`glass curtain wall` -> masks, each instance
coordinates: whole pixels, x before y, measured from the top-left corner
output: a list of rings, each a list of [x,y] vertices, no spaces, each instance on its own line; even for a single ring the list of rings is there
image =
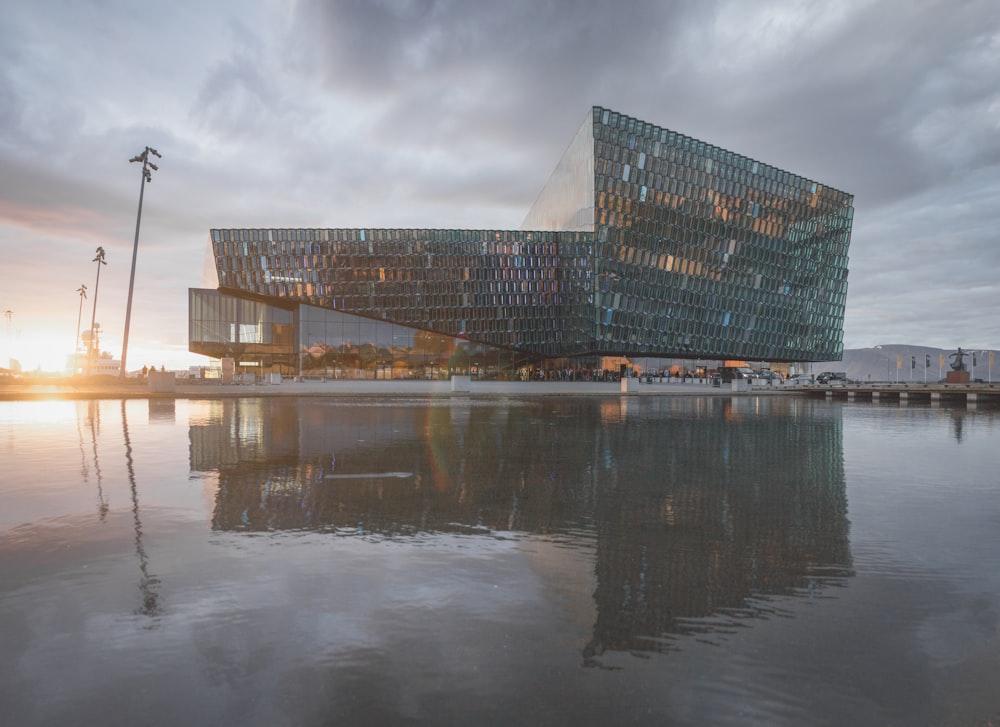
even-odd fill
[[[220,359],[231,358],[237,362],[237,373],[279,373],[290,376],[298,372],[298,363],[295,348],[296,310],[234,297],[210,290],[190,289],[189,294],[189,348],[192,352]]]
[[[301,376],[309,378],[366,379],[438,379],[458,375],[471,375],[482,379],[509,378],[516,375],[517,356],[508,351],[429,331],[415,329],[384,321],[376,321],[302,304],[299,310],[301,344],[299,354]]]
[[[593,111],[595,166],[597,339],[608,349],[643,355],[661,354],[788,361],[836,359],[841,356],[848,269],[848,250],[853,214],[853,196],[822,184],[643,121],[597,107]]]
[[[304,305],[296,305],[291,309],[240,298],[213,290],[191,289],[189,293],[189,351],[217,359],[233,358],[238,374],[301,376],[308,378],[383,379],[417,378],[426,379],[448,378],[453,375],[470,375],[483,379],[526,378],[538,370],[534,361],[513,352],[441,334]]]

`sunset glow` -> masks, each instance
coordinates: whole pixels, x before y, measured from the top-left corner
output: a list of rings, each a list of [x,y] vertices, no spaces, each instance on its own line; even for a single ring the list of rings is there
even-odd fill
[[[28,334],[22,332],[13,334],[8,338],[5,332],[0,337],[0,368],[17,369],[18,365],[22,374],[36,373],[60,375],[70,375],[74,360],[74,333],[56,329],[47,329]],[[130,347],[127,367],[129,371],[138,371],[144,366],[164,367],[169,370],[184,370],[191,366],[207,366],[211,363],[205,357],[192,354],[178,347],[162,346],[151,347],[144,343],[140,346]],[[110,355],[117,361],[120,356],[120,335],[106,343],[102,340],[101,351]],[[85,365],[85,349],[81,347],[78,352],[80,369]]]

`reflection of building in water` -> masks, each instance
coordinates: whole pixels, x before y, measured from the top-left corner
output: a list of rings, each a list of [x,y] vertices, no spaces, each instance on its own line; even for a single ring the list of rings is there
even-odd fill
[[[390,537],[425,532],[596,533],[596,623],[585,654],[589,661],[605,650],[663,649],[663,636],[704,627],[706,617],[750,608],[754,596],[789,593],[800,587],[821,586],[850,572],[850,557],[839,411],[792,397],[727,398],[630,397],[617,399],[547,399],[544,404],[416,401],[388,406],[372,401],[269,399],[217,402],[207,419],[191,427],[192,468],[220,472],[213,527],[224,530],[313,529]]]
[[[277,399],[216,402],[208,419],[191,427],[192,469],[220,471],[214,526],[224,530],[286,528],[344,529],[389,535],[419,531],[516,530],[544,533],[581,516],[587,501],[566,489],[567,464],[552,454],[555,441],[546,448],[536,446],[552,428],[532,408],[415,403],[411,406],[356,405],[329,399],[307,402]],[[581,483],[582,462],[572,483]]]
[[[246,463],[262,463],[272,461],[297,461],[299,453],[297,413],[294,406],[269,406],[266,399],[222,399],[209,402],[207,414],[193,421],[189,432],[192,469],[197,471],[216,470]]]
[[[172,398],[152,398],[148,399],[148,417],[150,423],[161,422],[165,422],[174,423],[176,418],[175,405],[175,400]]]
[[[849,573],[851,563],[840,419],[818,417],[813,410],[797,412],[803,403],[792,398],[701,400],[720,404],[724,409],[713,416],[611,429],[607,446],[623,455],[603,477],[595,505],[598,529],[596,602],[599,611],[593,639],[584,652],[589,659],[606,650],[659,650],[666,647],[660,636],[705,628],[694,620],[733,610],[753,611],[749,601],[756,595],[789,593],[798,588],[810,588]]]

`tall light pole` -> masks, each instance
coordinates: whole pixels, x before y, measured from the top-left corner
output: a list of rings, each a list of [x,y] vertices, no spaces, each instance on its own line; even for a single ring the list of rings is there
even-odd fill
[[[143,152],[133,157],[129,162],[142,162],[142,175],[132,259],[123,341],[120,370],[120,378],[124,379],[126,375],[126,362],[135,273],[144,188],[146,181],[151,182],[151,170],[158,171],[158,166],[149,160],[150,153],[160,159],[160,154],[153,148],[146,146]]]
[[[80,299],[78,314],[78,320],[75,347],[73,373],[74,377],[77,373],[78,365],[78,359],[80,340],[80,329],[82,317],[82,307],[84,299],[86,299],[86,293],[87,287],[85,284],[81,284],[80,288],[77,289]]]
[[[6,330],[8,360],[10,356],[10,354],[14,352],[11,346],[11,330],[13,311],[7,308],[3,313],[6,320]],[[7,364],[10,365],[9,359]]]
[[[97,270],[92,313],[90,344],[88,351],[86,375],[90,376],[93,358],[95,353],[94,346],[98,345],[95,330],[96,312],[96,308],[99,290],[99,282],[101,266],[107,264],[105,260],[105,251],[102,246],[98,246],[96,250],[96,255],[92,262],[97,262]]]

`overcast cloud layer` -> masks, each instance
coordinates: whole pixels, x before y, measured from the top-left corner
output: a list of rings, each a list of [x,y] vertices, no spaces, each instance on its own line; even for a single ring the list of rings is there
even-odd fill
[[[97,309],[105,349],[120,354],[140,179],[139,167],[127,161],[149,144],[164,155],[145,193],[129,347],[130,369],[146,363],[178,367],[206,360],[187,353],[187,288],[200,286],[210,226],[517,228],[591,106],[605,106],[781,167],[856,195],[845,336],[846,348],[894,344],[999,349],[1000,191],[1000,5],[994,0],[923,2],[668,1],[576,2],[569,0],[400,0],[169,2],[0,0],[0,241],[5,342],[28,369],[35,365],[27,351],[40,338],[61,354],[73,351],[82,283],[94,288],[96,246],[107,249]],[[84,329],[89,325],[92,296],[83,303]]]

